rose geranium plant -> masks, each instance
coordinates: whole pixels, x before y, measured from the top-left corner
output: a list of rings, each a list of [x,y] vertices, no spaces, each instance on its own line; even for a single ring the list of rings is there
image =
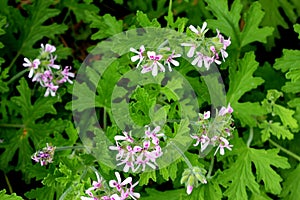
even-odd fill
[[[0,199],[75,200],[176,199],[207,200],[236,199],[283,199],[298,200],[300,195],[300,151],[298,147],[300,114],[299,62],[300,6],[296,1],[262,0],[257,1],[247,0],[215,0],[183,1],[177,0],[141,1],[129,0],[99,1],[87,0],[7,1],[0,2],[0,129],[0,162],[1,178]]]

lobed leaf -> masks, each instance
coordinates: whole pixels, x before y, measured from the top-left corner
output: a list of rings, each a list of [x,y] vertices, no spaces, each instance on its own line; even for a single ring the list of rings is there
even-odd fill
[[[283,184],[283,189],[280,195],[280,197],[281,197],[287,200],[293,200],[298,198],[300,194],[300,165],[298,165],[287,177],[284,183]]]

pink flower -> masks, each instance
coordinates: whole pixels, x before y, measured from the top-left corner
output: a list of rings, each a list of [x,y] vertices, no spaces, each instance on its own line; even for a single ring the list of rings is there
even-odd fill
[[[41,44],[41,47],[44,53],[45,52],[52,53],[56,51],[56,47],[52,45],[48,44],[47,43],[44,47],[44,44]]]
[[[190,58],[194,56],[195,51],[197,47],[197,45],[192,43],[182,43],[181,46],[189,46],[190,48],[187,54],[188,57]]]
[[[153,61],[151,65],[150,66],[151,70],[152,68],[152,75],[155,76],[157,75],[158,71],[158,66],[160,69],[160,71],[165,72],[165,69],[163,65],[159,62],[162,58],[162,55],[155,55],[157,54],[153,51],[149,51],[147,52],[148,58],[152,61]]]
[[[69,82],[71,84],[73,83],[72,80],[71,81],[69,77],[70,77],[74,78],[75,76],[75,74],[71,72],[68,72],[72,69],[70,68],[72,67],[66,66],[63,71],[61,71],[62,76],[63,74],[63,78],[57,82],[60,83]]]
[[[179,66],[179,62],[173,59],[176,58],[177,58],[181,56],[181,54],[174,54],[174,50],[173,53],[169,56],[165,62],[166,63],[167,63],[169,70],[170,71],[172,71],[171,64],[175,66]]]
[[[117,135],[113,138],[117,141],[122,140],[123,141],[127,141],[131,143],[135,142],[134,141],[134,140],[131,135],[131,132],[129,132],[129,133],[124,131],[123,134],[125,136]]]
[[[50,63],[49,62],[48,66],[53,68],[56,69],[60,69],[60,66],[55,64],[54,63],[55,59],[56,61],[57,56],[53,57],[52,53],[50,56],[50,61],[49,59]]]
[[[226,40],[224,38],[222,34],[220,34],[220,32],[217,28],[217,36],[219,39],[219,40],[223,45],[223,46],[220,51],[224,62],[226,57],[227,58],[228,57],[228,53],[225,51],[230,44],[231,44],[230,37]]]
[[[139,61],[136,67],[137,68],[138,68],[140,64],[143,60],[144,58],[143,54],[145,50],[145,48],[143,44],[142,47],[141,45],[139,51],[135,50],[137,49],[131,48],[130,47],[130,51],[136,53],[137,55],[131,57],[131,61],[134,62],[136,62],[138,59]]]
[[[45,85],[47,88],[47,89],[44,95],[45,97],[49,96],[50,93],[52,97],[56,95],[56,92],[58,88],[58,86],[56,86],[52,83],[49,83]]]
[[[226,109],[226,107],[222,107],[219,112],[219,116],[223,116],[228,113],[231,114],[233,112],[233,108],[230,106],[230,102],[227,107]]]
[[[205,119],[209,119],[210,117],[210,111],[208,111],[204,112],[204,116],[203,114],[204,118]]]
[[[220,142],[220,143],[214,154],[215,156],[217,152],[220,148],[220,154],[223,155],[225,154],[225,152],[224,148],[226,148],[231,151],[233,149],[230,147],[233,147],[233,145],[230,145],[227,139],[226,139],[222,137],[219,138]]]
[[[192,25],[189,26],[189,29],[198,35],[203,35],[209,30],[205,28],[207,27],[207,22],[204,22],[202,26],[200,31],[197,29]]]
[[[134,192],[134,187],[140,182],[137,182],[132,185],[130,182],[130,187],[128,193],[131,198],[135,200],[140,198],[140,194],[136,192]]]
[[[119,192],[121,191],[123,187],[132,182],[132,178],[130,177],[126,178],[123,182],[121,179],[119,172],[115,172],[115,175],[117,179],[117,181],[115,180],[110,180],[109,182],[109,186],[112,188],[116,188]]]
[[[28,58],[24,58],[25,63],[23,63],[24,68],[25,67],[29,67],[30,69],[30,71],[28,77],[31,78],[32,78],[33,74],[34,74],[34,70],[38,68],[38,67],[41,63],[39,59],[32,60],[34,61],[32,63]]]
[[[193,186],[189,185],[188,184],[187,189],[186,191],[188,195],[190,195],[193,189]]]

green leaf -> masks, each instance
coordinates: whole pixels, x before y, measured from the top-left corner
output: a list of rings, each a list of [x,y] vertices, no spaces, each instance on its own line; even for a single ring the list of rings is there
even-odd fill
[[[137,19],[137,20],[142,27],[159,27],[157,28],[161,27],[160,23],[156,20],[158,19],[153,19],[151,22],[150,20],[146,14],[145,14],[141,11],[137,11],[136,15]]]
[[[208,4],[207,8],[213,12],[217,19],[211,19],[207,20],[208,26],[214,29],[219,29],[223,33],[224,33],[228,36],[230,36],[232,41],[236,41],[232,44],[232,48],[241,50],[240,49],[246,45],[256,41],[264,43],[268,42],[266,41],[267,37],[271,35],[274,29],[270,27],[259,28],[259,25],[264,15],[264,13],[261,8],[261,5],[257,2],[253,2],[248,10],[244,19],[245,23],[245,27],[240,31],[239,23],[241,19],[241,13],[243,6],[240,0],[234,1],[231,6],[231,9],[229,10],[227,0],[206,0],[207,4]]]
[[[146,188],[146,191],[149,196],[143,196],[142,199],[149,200],[165,199],[172,200],[180,200],[183,198],[180,198],[183,193],[185,192],[184,189],[180,189],[165,191],[160,191],[150,188]]]
[[[262,142],[264,142],[270,138],[270,134],[274,135],[275,136],[279,139],[285,139],[292,140],[294,137],[294,135],[289,131],[287,127],[283,126],[278,122],[273,122],[275,123],[269,122],[269,123],[265,121],[263,123],[259,124],[259,128],[263,129],[262,131],[261,129],[262,137]]]
[[[253,74],[258,67],[259,64],[255,61],[255,57],[254,52],[246,53],[243,59],[239,61],[237,68],[233,67],[229,69],[229,80],[230,78],[229,89],[227,95],[227,99],[231,104],[234,110],[233,114],[238,117],[244,127],[246,125],[252,126],[256,126],[255,116],[260,116],[264,114],[264,111],[258,103],[253,103],[247,102],[243,103],[239,103],[239,101],[244,94],[256,88],[264,82],[263,78],[257,77],[253,77]]]
[[[239,61],[237,69],[231,68],[233,69],[228,72],[230,72],[229,76],[230,80],[229,89],[227,94],[227,98],[229,102],[237,102],[245,93],[250,91],[263,83],[264,81],[262,78],[258,77],[253,77],[253,73],[255,72],[259,65],[259,63],[255,61],[255,57],[254,52],[248,52],[250,53],[246,53],[244,57]]]
[[[294,27],[294,31],[298,33],[299,35],[298,34],[298,39],[300,39],[300,24],[294,24],[293,27]]]
[[[34,104],[32,106],[31,99],[31,91],[32,91],[29,87],[24,77],[20,81],[20,85],[16,87],[20,94],[20,96],[16,96],[11,98],[11,100],[19,106],[19,112],[22,116],[22,118],[24,125],[27,125],[32,124],[38,119],[42,117],[46,114],[56,114],[56,110],[53,105],[53,104],[61,101],[61,99],[57,97],[49,98],[44,97],[42,96],[36,100]]]
[[[57,132],[61,134],[65,128],[67,123],[60,119],[55,120],[51,119],[49,122],[41,120],[40,123],[36,123],[36,121],[42,118],[47,114],[57,114],[55,109],[54,104],[61,101],[61,98],[52,97],[48,98],[41,96],[32,105],[31,95],[31,91],[24,77],[20,81],[20,85],[16,87],[20,94],[20,96],[15,96],[11,98],[11,101],[15,103],[16,107],[16,111],[22,116],[19,129],[15,131],[15,134],[6,138],[8,142],[1,145],[1,148],[5,148],[5,150],[0,156],[0,165],[1,169],[7,169],[7,167],[14,156],[16,154],[18,157],[17,169],[26,170],[27,165],[31,165],[32,162],[30,158],[33,153],[33,150],[30,141],[32,141],[35,147],[38,148],[42,145],[44,145],[52,140],[50,135]],[[42,141],[45,144],[41,144]]]
[[[289,27],[288,23],[286,21],[281,12],[283,12],[288,16],[292,23],[296,23],[297,15],[294,11],[294,7],[291,3],[287,1],[273,0],[259,0],[259,2],[262,6],[263,10],[265,11],[265,15],[262,20],[260,25],[263,26],[269,26],[274,27],[275,30],[272,36],[268,38],[270,41],[268,45],[272,44],[273,47],[274,43],[275,43],[274,39],[276,38],[280,38],[280,33],[278,27],[280,26],[286,29],[290,28]]]
[[[56,34],[62,34],[69,28],[65,25],[54,23],[50,25],[43,25],[46,20],[60,14],[60,10],[51,8],[48,8],[53,4],[53,0],[48,1],[36,1],[31,5],[26,6],[26,10],[27,10],[30,16],[26,19],[24,24],[22,28],[20,39],[23,42],[20,46],[19,53],[27,57],[34,57],[36,51],[32,47],[36,42],[40,40],[44,37],[46,37],[54,39]]]
[[[98,40],[110,37],[123,31],[123,21],[117,19],[109,14],[106,14],[102,16],[98,16],[98,15],[89,11],[90,12],[86,12],[88,22],[89,21],[91,21],[90,27],[92,28],[96,28],[99,30],[91,36],[91,39],[94,40]]]
[[[274,104],[273,106],[273,110],[274,114],[278,115],[280,118],[284,126],[288,127],[292,129],[297,129],[298,127],[297,121],[293,116],[295,112],[296,111],[291,110],[280,105]]]
[[[155,183],[157,179],[156,175],[156,171],[151,171],[149,172],[144,172],[139,175],[140,176],[139,185],[141,186],[146,185],[148,184],[150,179],[152,179]]]
[[[298,165],[293,171],[289,173],[284,183],[283,184],[283,189],[281,195],[280,193],[280,197],[282,197],[287,200],[291,200],[298,199],[300,195],[300,165]]]
[[[257,182],[263,181],[264,183],[265,190],[273,194],[280,194],[281,190],[281,186],[280,183],[283,179],[280,176],[271,166],[284,169],[290,168],[287,158],[278,155],[279,151],[279,149],[271,149],[267,150],[261,149],[250,149],[251,152],[250,157],[256,168],[257,180]]]
[[[247,13],[245,20],[245,26],[241,34],[241,46],[245,46],[255,41],[257,41],[263,43],[267,43],[267,37],[271,35],[272,35],[274,28],[272,27],[268,27],[258,28],[260,27],[260,23],[263,17],[265,12],[262,11],[261,6],[262,5],[257,2],[253,2],[255,3],[252,3],[250,8],[248,12]]]
[[[229,199],[235,200],[244,199],[248,199],[247,192],[247,188],[253,193],[259,193],[259,184],[255,181],[255,177],[252,172],[251,160],[250,155],[250,151],[244,147],[243,149],[239,149],[239,155],[235,162],[231,165],[229,169],[225,170],[218,178],[220,182],[223,186],[227,188],[224,194],[226,197],[227,195]]]
[[[131,97],[131,99],[135,100],[134,102],[130,103],[130,107],[129,108],[131,112],[131,117],[136,124],[143,126],[149,124],[151,121],[149,113],[152,107],[153,108],[154,108],[156,101],[156,97],[149,94],[146,89],[138,87],[135,91]]]
[[[6,190],[4,189],[0,191],[0,199],[3,200],[20,200],[24,199],[22,197],[18,196],[14,193],[10,195],[4,193],[6,193]]]
[[[30,191],[25,193],[25,196],[30,199],[41,200],[46,200],[55,199],[55,188],[51,187],[44,186],[44,187],[33,189]]]
[[[299,60],[300,52],[299,50],[293,50],[283,49],[283,56],[275,60],[274,68],[283,72],[287,72],[289,70],[295,70],[299,68],[300,62]]]
[[[65,0],[62,2],[64,6],[71,10],[75,14],[76,18],[76,21],[79,22],[82,20],[84,22],[88,22],[87,17],[86,11],[91,12],[96,14],[99,12],[99,8],[96,6],[92,4],[88,3],[78,3],[78,1],[74,0]]]
[[[290,167],[287,158],[278,155],[279,149],[269,149],[271,150],[257,149],[249,148],[243,145],[241,147],[237,147],[234,151],[238,156],[234,163],[217,178],[221,184],[227,188],[224,195],[229,197],[229,199],[248,199],[247,188],[253,193],[258,194],[260,193],[259,186],[258,182],[263,181],[264,185],[266,191],[274,194],[278,194],[281,192],[281,188],[280,183],[282,179],[271,166],[279,168],[286,169]],[[254,165],[257,178],[257,182],[252,169],[252,162]]]

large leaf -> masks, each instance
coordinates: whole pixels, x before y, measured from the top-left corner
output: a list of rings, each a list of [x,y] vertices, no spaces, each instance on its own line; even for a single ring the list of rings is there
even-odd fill
[[[252,3],[248,11],[243,19],[246,25],[240,31],[239,23],[241,19],[241,14],[243,7],[240,0],[234,1],[231,6],[231,9],[229,10],[227,0],[206,0],[207,4],[208,4],[207,8],[213,12],[217,19],[211,19],[207,20],[209,26],[215,29],[219,29],[223,33],[231,37],[231,40],[235,42],[232,43],[232,48],[240,50],[244,46],[251,43],[256,41],[264,43],[268,42],[267,41],[267,37],[272,34],[274,28],[268,27],[259,28],[259,25],[264,15],[264,13],[261,8],[261,5],[257,2]]]
[[[0,156],[0,165],[1,169],[9,170],[7,167],[9,163],[13,158],[16,153],[18,159],[17,168],[24,170],[26,166],[32,163],[30,158],[33,152],[32,146],[30,145],[30,141],[32,141],[35,147],[38,148],[43,145],[44,147],[45,143],[52,140],[50,136],[57,132],[62,133],[66,126],[66,122],[60,119],[55,120],[53,119],[48,122],[44,119],[37,123],[37,121],[44,117],[47,114],[56,114],[56,110],[53,105],[61,100],[55,97],[46,98],[42,96],[39,98],[32,105],[31,94],[31,90],[28,86],[26,81],[23,77],[20,81],[20,85],[16,87],[20,94],[20,96],[15,96],[10,99],[16,104],[17,111],[22,117],[20,123],[19,128],[16,127],[14,134],[10,134],[5,136],[6,142],[0,145],[1,148],[5,148],[4,152]],[[40,143],[44,141],[44,144]]]
[[[229,69],[229,80],[230,78],[229,89],[227,95],[227,99],[231,104],[234,110],[234,115],[236,115],[242,123],[243,126],[247,125],[252,126],[256,126],[255,120],[255,116],[259,116],[265,113],[263,111],[258,103],[254,103],[250,102],[240,103],[239,101],[245,93],[250,91],[263,83],[265,81],[259,77],[253,77],[253,74],[258,67],[258,63],[255,61],[255,57],[254,52],[250,52],[245,54],[244,58],[239,61],[237,68],[233,66]]]
[[[222,185],[227,188],[224,195],[229,197],[229,199],[248,199],[247,188],[253,193],[258,194],[260,193],[259,186],[258,182],[263,181],[265,190],[270,193],[276,194],[280,194],[281,190],[280,182],[283,180],[280,176],[271,166],[284,169],[289,168],[290,166],[286,158],[278,155],[279,150],[277,149],[263,150],[265,149],[255,149],[249,148],[243,145],[234,151],[238,156],[234,163],[218,177]],[[252,163],[254,164],[256,173],[254,175],[253,170]]]

